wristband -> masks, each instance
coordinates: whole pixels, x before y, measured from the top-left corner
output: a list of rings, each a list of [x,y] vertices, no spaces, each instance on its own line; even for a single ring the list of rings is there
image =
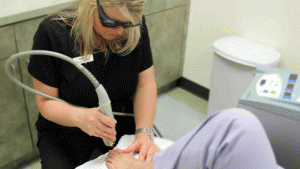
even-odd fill
[[[142,132],[149,134],[150,137],[153,142],[154,136],[153,129],[141,128],[140,128],[135,131],[135,135]]]

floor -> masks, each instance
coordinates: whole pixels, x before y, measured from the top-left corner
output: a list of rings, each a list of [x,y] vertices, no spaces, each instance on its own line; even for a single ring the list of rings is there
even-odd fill
[[[205,100],[179,87],[172,89],[169,91],[163,94],[177,101],[194,110],[194,112],[201,113],[201,119],[202,121],[203,117],[206,117],[207,113],[208,106],[208,102]],[[27,165],[20,168],[21,169],[41,169],[41,166],[39,158],[38,160],[34,161]],[[184,128],[186,129],[180,132],[182,133],[180,133],[176,135],[168,135],[168,134],[167,132],[164,136],[170,137],[169,139],[173,138],[172,140],[176,141],[177,138],[182,136],[183,134],[182,132],[186,132],[190,130],[195,126],[193,124],[192,126],[188,126]],[[197,123],[201,123],[201,121],[199,121],[199,119]],[[174,132],[169,132],[169,133],[173,133]],[[176,126],[180,126],[180,123],[179,125]],[[177,131],[179,130],[174,130]]]

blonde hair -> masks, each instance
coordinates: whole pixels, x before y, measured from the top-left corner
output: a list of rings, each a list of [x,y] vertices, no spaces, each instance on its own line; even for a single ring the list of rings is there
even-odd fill
[[[93,53],[94,49],[100,49],[100,51],[105,53],[105,57],[109,55],[107,45],[111,51],[120,55],[121,56],[127,55],[134,50],[138,43],[141,35],[140,32],[140,26],[135,27],[131,28],[124,28],[123,34],[111,40],[109,40],[102,38],[100,40],[100,44],[96,44],[95,41],[96,36],[94,30],[93,26],[94,20],[94,14],[97,10],[97,0],[79,0],[69,7],[54,14],[59,17],[53,18],[56,20],[61,20],[72,27],[70,33],[74,40],[75,46],[75,50],[82,56],[87,60],[87,56]],[[99,0],[101,7],[106,8],[118,8],[123,15],[134,25],[141,22],[142,19],[145,0]]]

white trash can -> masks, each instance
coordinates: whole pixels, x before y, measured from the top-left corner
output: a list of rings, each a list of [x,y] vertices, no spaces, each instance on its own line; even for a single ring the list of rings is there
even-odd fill
[[[276,68],[281,58],[281,54],[273,48],[262,45],[250,40],[238,37],[229,37],[218,40],[214,42],[212,47],[214,52],[214,56],[211,80],[210,87],[208,107],[208,115],[221,110],[233,107],[237,107],[239,98],[242,96],[251,83],[254,77],[253,76],[257,66],[265,66],[272,67]]]

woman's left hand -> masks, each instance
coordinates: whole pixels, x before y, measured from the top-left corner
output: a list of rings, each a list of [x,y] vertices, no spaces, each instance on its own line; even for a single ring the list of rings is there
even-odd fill
[[[152,162],[152,159],[155,153],[161,151],[158,146],[154,144],[150,137],[147,133],[138,133],[135,140],[127,149],[123,150],[123,153],[139,152],[139,160],[148,162],[148,163]]]

